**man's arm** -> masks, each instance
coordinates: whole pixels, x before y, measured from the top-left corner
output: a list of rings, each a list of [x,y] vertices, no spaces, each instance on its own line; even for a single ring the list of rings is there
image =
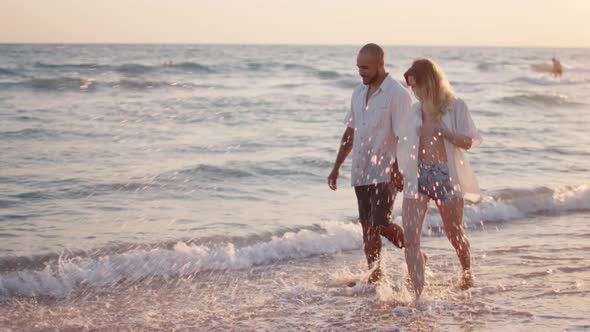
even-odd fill
[[[399,93],[396,99],[398,103],[393,103],[394,107],[392,110],[392,128],[395,138],[399,145],[400,136],[402,132],[408,125],[409,117],[412,111],[412,100],[408,91],[404,90]],[[391,181],[397,191],[402,192],[404,180],[399,168],[397,157],[397,150],[396,152],[396,158],[391,167]]]
[[[392,166],[391,171],[391,181],[394,186],[395,189],[399,192],[403,191],[403,176],[400,171],[399,168],[398,164],[397,159],[396,159]]]
[[[342,137],[340,146],[334,166],[328,178],[328,184],[331,190],[337,190],[337,179],[339,175],[339,170],[342,164],[351,151],[353,146],[354,136],[354,128],[347,127]]]

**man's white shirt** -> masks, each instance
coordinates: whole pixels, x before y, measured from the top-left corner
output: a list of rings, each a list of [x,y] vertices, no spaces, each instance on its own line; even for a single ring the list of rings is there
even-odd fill
[[[387,182],[391,181],[391,168],[396,159],[397,145],[397,132],[403,131],[397,126],[403,126],[403,122],[411,110],[412,100],[408,91],[388,74],[380,86],[371,96],[366,103],[366,98],[369,86],[362,84],[355,88],[351,100],[351,108],[343,121],[345,125],[354,129],[354,140],[352,154],[351,186],[359,186]]]

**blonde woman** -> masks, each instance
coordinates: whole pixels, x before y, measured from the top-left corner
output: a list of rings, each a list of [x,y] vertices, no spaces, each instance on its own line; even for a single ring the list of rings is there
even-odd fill
[[[406,82],[418,100],[408,115],[406,131],[400,137],[398,148],[398,162],[404,178],[404,197],[402,207],[402,215],[405,238],[405,254],[409,274],[412,281],[417,300],[424,289],[424,278],[425,258],[420,249],[421,232],[430,199],[435,202],[443,222],[446,235],[456,251],[463,270],[460,287],[465,289],[473,286],[473,275],[471,269],[470,244],[464,233],[463,222],[464,199],[478,201],[480,196],[477,180],[463,152],[480,145],[481,138],[474,124],[465,102],[455,96],[439,67],[431,59],[416,59],[404,75]]]

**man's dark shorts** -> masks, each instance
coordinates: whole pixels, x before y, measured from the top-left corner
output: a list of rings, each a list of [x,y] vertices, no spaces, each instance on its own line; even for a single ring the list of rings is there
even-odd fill
[[[359,217],[361,221],[367,221],[372,227],[391,225],[391,220],[392,212],[396,191],[391,181],[386,183],[382,183],[360,186],[356,186],[355,190],[357,198],[359,211]]]

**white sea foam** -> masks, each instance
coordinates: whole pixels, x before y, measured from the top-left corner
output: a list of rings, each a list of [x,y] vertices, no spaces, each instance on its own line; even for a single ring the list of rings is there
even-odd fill
[[[140,281],[156,277],[169,278],[190,276],[203,271],[244,269],[259,265],[326,254],[333,254],[362,247],[361,227],[356,223],[324,222],[317,230],[302,229],[296,232],[289,232],[265,242],[259,242],[238,248],[233,243],[229,242],[214,246],[197,245],[178,242],[172,249],[160,248],[148,250],[133,250],[122,253],[115,253],[97,258],[77,257],[62,259],[48,265],[42,270],[23,270],[0,275],[0,294],[33,296],[38,295],[63,296],[69,293],[79,286],[103,287]],[[477,227],[489,223],[506,222],[532,214],[561,213],[590,209],[590,185],[585,184],[575,187],[568,187],[551,190],[545,188],[526,191],[507,190],[499,197],[487,196],[480,203],[466,206],[464,220],[467,225]],[[429,229],[440,226],[441,220],[436,211],[431,211],[425,223],[424,234],[429,234]],[[395,222],[402,222],[398,216]]]
[[[134,250],[119,254],[112,254],[98,258],[78,257],[60,260],[56,263],[47,266],[42,270],[26,270],[0,275],[0,295],[22,295],[29,296],[42,295],[59,296],[66,295],[80,285],[99,287],[105,287],[122,283],[131,283],[153,277],[176,277],[188,276],[203,271],[212,270],[241,269],[288,259],[298,259],[321,254],[334,254],[344,250],[359,248],[362,244],[360,226],[350,223],[329,222],[322,225],[321,231],[301,230],[297,232],[289,232],[280,237],[275,237],[269,241],[238,248],[231,243],[213,247],[198,245],[190,245],[179,241],[172,250],[161,248],[146,250]]]
[[[325,254],[335,254],[342,251],[362,248],[361,228],[355,223],[325,222],[316,230],[303,229],[296,232],[289,232],[265,242],[259,242],[239,248],[229,242],[216,246],[194,245],[179,241],[172,249],[160,248],[148,250],[136,250],[104,256],[98,258],[80,257],[61,259],[40,270],[23,270],[0,275],[0,294],[5,296],[16,295],[34,296],[39,295],[62,296],[69,293],[79,286],[106,287],[121,284],[132,283],[156,277],[169,278],[190,276],[202,271],[243,269],[287,260],[298,259]],[[507,191],[502,198],[486,197],[480,203],[467,206],[465,210],[465,224],[477,227],[488,223],[505,222],[533,214],[548,213],[553,214],[590,209],[590,185],[586,184],[576,187],[568,187],[555,190],[541,189],[524,192]],[[429,228],[440,226],[441,220],[436,211],[432,211],[427,218],[424,233],[428,234]]]
[[[526,190],[505,190],[500,193],[492,193],[492,195],[484,195],[483,199],[477,204],[466,204],[464,212],[464,221],[467,226],[476,228],[490,224],[505,222],[522,218],[528,215],[543,214],[556,214],[590,210],[590,184],[583,184],[578,186],[569,186],[555,189],[541,188]],[[425,234],[430,229],[442,226],[442,221],[437,211],[431,210],[426,219],[424,229]],[[396,221],[401,223],[401,217],[397,216]]]

